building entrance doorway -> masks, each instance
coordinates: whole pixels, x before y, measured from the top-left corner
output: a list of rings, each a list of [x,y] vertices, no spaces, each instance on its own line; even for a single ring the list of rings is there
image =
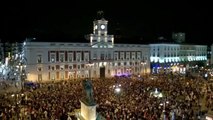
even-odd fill
[[[100,67],[100,78],[105,78],[105,67]]]

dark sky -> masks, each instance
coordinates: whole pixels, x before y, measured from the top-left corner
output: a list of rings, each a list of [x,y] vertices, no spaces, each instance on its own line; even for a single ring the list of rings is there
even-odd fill
[[[187,41],[194,43],[209,44],[213,43],[212,37],[209,36],[212,32],[212,15],[210,3],[204,3],[204,1],[194,2],[178,0],[170,2],[161,0],[160,2],[149,0],[149,2],[134,2],[134,0],[117,1],[115,0],[88,0],[87,2],[80,0],[60,1],[62,0],[53,1],[43,0],[43,2],[36,0],[26,0],[24,3],[17,0],[16,2],[12,1],[7,1],[7,3],[0,3],[1,22],[0,23],[0,38],[3,40],[11,40],[16,41],[25,39],[27,37],[36,37],[61,38],[65,37],[70,38],[75,38],[82,37],[87,34],[92,32],[92,22],[96,17],[97,10],[103,10],[105,18],[109,21],[109,33],[114,34],[119,33],[115,30],[120,29],[120,34],[125,37],[143,37],[144,39],[153,40],[160,36],[163,36],[170,40],[172,32],[185,32]]]

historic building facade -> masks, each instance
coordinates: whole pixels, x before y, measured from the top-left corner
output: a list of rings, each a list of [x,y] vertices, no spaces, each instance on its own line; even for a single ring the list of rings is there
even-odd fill
[[[24,51],[27,62],[26,70],[27,74],[27,80],[33,81],[64,80],[69,80],[85,78],[93,78],[110,77],[124,75],[141,75],[143,76],[150,73],[150,52],[149,45],[131,44],[114,44],[114,35],[108,35],[107,30],[108,21],[103,18],[93,22],[93,34],[87,35],[89,42],[87,43],[47,42],[26,41],[24,48]]]
[[[103,18],[100,19],[93,21],[93,33],[86,36],[88,40],[88,43],[58,42],[46,42],[26,41],[24,44],[24,54],[27,61],[26,70],[27,76],[27,80],[33,81],[66,80],[71,80],[85,78],[94,78],[109,77],[125,75],[139,75],[144,76],[151,73],[167,72],[174,72],[185,73],[187,69],[194,67],[202,62],[206,62],[207,58],[207,45],[196,45],[182,44],[185,40],[185,33],[173,33],[173,38],[178,44],[165,43],[145,44],[114,44],[114,35],[108,35],[108,21]]]
[[[161,43],[159,44],[150,44],[150,58],[152,73],[167,72],[176,72],[185,73],[187,69],[197,66],[201,63],[203,62],[205,64],[207,60],[207,45],[197,45],[181,44]]]

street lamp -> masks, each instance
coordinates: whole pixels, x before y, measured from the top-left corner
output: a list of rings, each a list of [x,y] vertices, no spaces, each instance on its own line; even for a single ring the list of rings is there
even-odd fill
[[[118,93],[120,93],[121,89],[120,86],[121,88],[121,84],[117,85],[112,86],[115,88],[115,92]]]
[[[117,84],[119,85],[113,85],[114,93],[115,91],[116,96],[120,102],[120,98],[121,88],[121,84]]]
[[[118,93],[122,90],[118,87],[119,88],[115,88],[115,92]]]
[[[160,106],[163,106],[163,109],[161,117],[163,117],[163,120],[166,120],[166,116],[167,118],[166,113],[166,104],[169,104],[169,101],[167,101],[166,97],[163,101],[163,103],[160,103]],[[174,117],[173,115],[172,117]]]
[[[15,102],[15,107],[16,107],[16,117],[17,117],[17,119],[19,119],[19,112],[20,112],[19,104],[21,104],[21,101],[22,99],[19,99],[22,98],[24,96],[24,94],[19,94],[19,93],[16,93],[11,95],[13,101],[14,100],[13,102]],[[15,99],[15,100],[14,99]]]
[[[21,83],[21,89],[23,92],[23,85],[24,87],[23,83],[24,85],[25,75],[26,77],[25,71],[26,65],[23,65],[23,63],[21,61],[17,66],[19,73],[19,79]]]

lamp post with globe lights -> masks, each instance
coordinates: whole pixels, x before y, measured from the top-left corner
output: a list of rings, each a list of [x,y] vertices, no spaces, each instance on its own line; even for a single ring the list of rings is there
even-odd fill
[[[162,112],[161,116],[162,120],[166,120],[166,117],[168,117],[166,113],[166,107],[169,103],[169,101],[167,99],[167,95],[165,96],[162,94],[163,93],[157,90],[159,89],[155,88],[155,91],[154,91],[149,94],[159,99],[160,101],[161,99],[160,107],[164,107],[162,108]]]
[[[16,108],[15,111],[16,109],[16,116],[17,120],[18,120],[20,116],[19,117],[20,110],[20,106],[23,102],[23,97],[26,96],[22,93],[15,93],[11,95],[13,103],[16,103],[14,104]]]
[[[115,84],[117,85],[113,85],[114,92],[119,102],[120,100],[121,88],[121,84]]]
[[[160,102],[160,106],[164,107],[163,108],[161,116],[162,119],[163,117],[163,120],[167,120],[168,115],[166,109],[167,104],[169,104],[169,101],[166,99],[165,98],[162,102],[161,104]]]
[[[19,74],[18,78],[19,77],[18,79],[21,83],[21,91],[23,91],[25,78],[26,78],[26,74],[25,71],[26,65],[24,65],[21,61],[17,66]]]

